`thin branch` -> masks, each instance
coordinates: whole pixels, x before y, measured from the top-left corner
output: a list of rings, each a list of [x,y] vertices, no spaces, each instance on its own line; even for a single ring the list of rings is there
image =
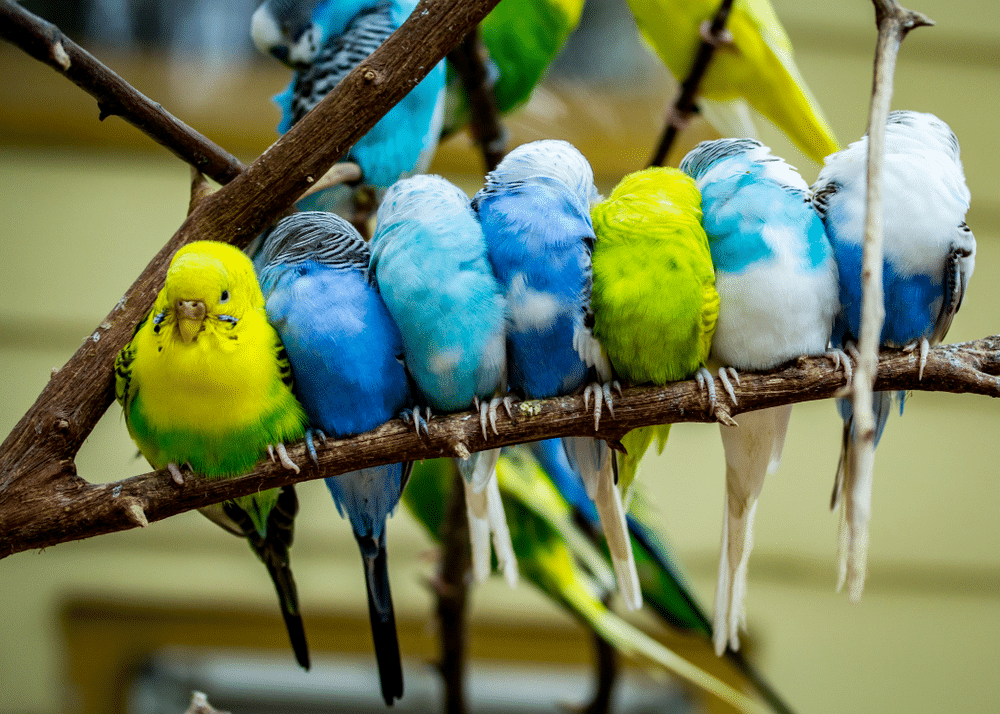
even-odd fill
[[[722,0],[713,20],[704,34],[690,72],[681,85],[677,98],[671,108],[659,144],[650,162],[650,166],[663,166],[680,130],[684,128],[697,109],[695,101],[700,85],[718,46],[726,41],[725,28],[734,0]]]
[[[893,80],[896,61],[901,42],[912,28],[934,24],[927,17],[901,7],[893,0],[874,0],[878,33],[868,131],[867,184],[865,230],[862,265],[863,302],[859,345],[859,363],[854,375],[853,408],[856,442],[853,469],[855,488],[864,488],[870,494],[874,465],[875,433],[872,389],[885,314],[882,272],[883,257],[882,177],[886,126],[893,90]],[[856,545],[861,556],[861,572],[852,578],[849,586],[851,600],[859,600],[864,582],[864,553],[866,546],[863,542]]]
[[[453,468],[453,476],[447,505],[439,530],[442,552],[436,591],[440,652],[438,668],[444,683],[444,713],[449,714],[465,714],[468,710],[465,692],[465,680],[467,637],[466,617],[468,588],[467,581],[471,565],[471,558],[468,522],[466,512],[465,491],[461,475],[457,468]]]
[[[113,360],[130,338],[135,324],[148,312],[161,285],[170,257],[183,245],[195,239],[216,239],[244,246],[312,184],[450,51],[461,37],[495,6],[499,0],[421,0],[413,14],[385,43],[347,75],[332,92],[240,175],[199,203],[163,249],[157,254],[118,304],[63,368],[55,373],[37,400],[0,447],[0,504],[16,504],[30,493],[60,501],[65,494],[87,493],[90,485],[76,475],[73,457],[113,399]]]
[[[305,468],[297,475],[265,460],[251,473],[230,479],[209,480],[191,476],[178,488],[165,469],[109,484],[92,485],[79,478],[61,478],[40,484],[37,479],[20,478],[0,483],[0,558],[22,551],[133,528],[193,509],[266,489],[388,463],[456,455],[464,449],[473,451],[553,437],[576,435],[618,440],[630,429],[655,423],[710,422],[705,397],[693,380],[656,387],[636,387],[616,399],[615,418],[606,415],[595,433],[592,410],[585,409],[581,395],[517,404],[514,423],[503,417],[498,423],[498,433],[484,440],[478,423],[468,412],[432,419],[429,436],[419,437],[397,419],[363,435],[339,440],[330,439],[317,450],[318,467],[311,466],[302,442],[289,448],[290,457]],[[1000,398],[1000,335],[958,345],[941,345],[930,350],[922,381],[918,375],[918,354],[888,349],[880,357],[877,390],[914,390],[971,393]],[[761,374],[744,373],[735,393],[739,402],[725,410],[731,415],[774,406],[834,397],[844,385],[843,374],[822,357],[802,358],[777,371]],[[73,462],[66,458],[56,466],[71,470]]]
[[[478,28],[474,28],[448,56],[449,61],[462,81],[469,107],[470,115],[469,127],[474,141],[479,147],[482,153],[486,173],[492,171],[499,164],[506,152],[506,133],[501,123],[496,98],[489,84],[489,78],[484,59],[484,49],[480,41]]]
[[[143,95],[112,70],[67,37],[54,25],[28,11],[12,0],[0,0],[0,36],[36,59],[55,69],[97,100],[100,120],[116,114],[202,173],[221,184],[228,183],[246,168],[241,161]]]

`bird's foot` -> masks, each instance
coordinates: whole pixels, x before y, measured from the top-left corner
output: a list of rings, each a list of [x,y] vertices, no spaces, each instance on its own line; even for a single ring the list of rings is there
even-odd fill
[[[319,429],[310,428],[306,430],[305,436],[305,440],[307,451],[313,463],[318,466],[318,459],[314,439],[325,444],[327,437],[323,431]]]
[[[487,423],[491,427],[494,434],[499,434],[497,423],[497,415],[499,406],[503,404],[506,412],[513,422],[512,406],[513,402],[512,397],[506,396],[504,397],[494,397],[488,402],[480,401],[478,397],[474,398],[475,409],[479,415],[482,432],[484,440],[488,440]]]
[[[285,445],[279,442],[276,445],[268,444],[267,449],[272,462],[280,462],[283,467],[296,473],[300,473],[300,468],[292,461],[288,455]],[[277,452],[277,459],[275,453],[275,452]]]
[[[723,45],[729,45],[733,43],[734,39],[732,33],[724,27],[716,34],[712,34],[712,22],[709,20],[704,20],[699,27],[699,35],[704,42],[717,48]]]
[[[824,356],[832,362],[835,370],[843,370],[846,382],[843,389],[849,389],[852,383],[853,377],[853,367],[850,356],[843,350],[836,347],[825,352]]]
[[[167,468],[175,484],[179,486],[184,485],[184,478],[176,463],[171,462],[167,464]]]
[[[714,376],[706,367],[702,367],[695,373],[695,379],[703,393],[705,393],[708,401],[708,414],[716,419],[715,420],[727,426],[737,426],[737,424],[728,413],[725,408],[719,404],[716,393]]]
[[[733,385],[733,381],[738,386],[740,386],[739,372],[733,367],[721,367],[718,372],[719,378],[724,388],[734,405],[738,404],[738,402]]]
[[[425,415],[421,415],[419,405],[411,408],[403,409],[400,413],[400,418],[404,423],[413,428],[419,438],[422,428],[425,435],[429,436],[429,432],[428,423],[432,417],[431,409],[428,405],[424,407]]]
[[[919,356],[918,381],[922,380],[924,371],[928,357],[930,344],[926,338],[920,338],[920,339],[908,344],[902,348],[904,352],[912,352],[919,347]]]
[[[594,401],[594,428],[595,432],[599,429],[599,425],[604,406],[606,405],[611,417],[615,418],[613,403],[613,397],[612,390],[616,391],[620,397],[623,394],[621,385],[616,379],[602,384],[595,382],[587,385],[583,393],[586,409],[590,409],[590,400],[593,395]]]

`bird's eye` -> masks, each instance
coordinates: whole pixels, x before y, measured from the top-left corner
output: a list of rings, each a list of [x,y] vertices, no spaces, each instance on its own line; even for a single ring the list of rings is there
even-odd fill
[[[219,302],[221,304],[227,303],[230,298],[230,294],[228,290],[223,290],[220,297]]]

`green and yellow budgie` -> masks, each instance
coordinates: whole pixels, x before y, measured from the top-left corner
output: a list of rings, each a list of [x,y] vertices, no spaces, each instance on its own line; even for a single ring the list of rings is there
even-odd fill
[[[761,704],[688,661],[612,612],[602,601],[613,586],[613,571],[599,555],[578,561],[580,553],[566,543],[567,527],[563,520],[568,505],[553,487],[546,474],[523,445],[504,450],[497,464],[498,481],[514,549],[517,554],[520,574],[622,654],[644,664],[665,669],[744,712],[767,711]],[[454,463],[446,458],[417,463],[401,500],[434,539],[438,539],[442,512],[448,499],[448,490],[454,480]]]
[[[705,368],[718,316],[719,301],[707,236],[701,225],[701,196],[693,180],[674,168],[651,168],[625,176],[604,201],[594,206],[591,212],[596,239],[593,254],[593,286],[591,303],[594,314],[594,333],[617,375],[633,384],[650,383],[660,385],[697,376],[714,407],[714,381]],[[634,476],[641,457],[655,439],[661,450],[669,432],[669,424],[632,430],[622,441],[629,454],[620,463],[619,485],[626,494]]]
[[[199,240],[180,249],[171,261],[164,284],[150,313],[137,325],[133,338],[116,359],[116,398],[122,406],[128,431],[153,468],[168,468],[176,482],[183,483],[180,467],[187,464],[194,473],[213,480],[251,471],[255,463],[275,447],[285,467],[298,471],[285,452],[284,443],[302,438],[307,417],[292,391],[291,369],[278,335],[266,320],[264,301],[250,260],[230,244]],[[288,555],[297,503],[293,487],[265,491],[202,510],[204,514],[227,530],[245,538],[268,569],[277,590],[282,611],[297,660],[306,669],[310,663]]]
[[[817,162],[840,148],[819,106],[799,72],[794,60],[791,42],[768,0],[735,0],[726,26],[732,37],[732,43],[723,43],[716,49],[699,89],[699,95],[714,101],[727,102],[742,98],[785,133],[808,156]],[[690,72],[701,38],[701,27],[706,21],[710,22],[718,8],[719,0],[628,0],[640,31],[679,82]]]

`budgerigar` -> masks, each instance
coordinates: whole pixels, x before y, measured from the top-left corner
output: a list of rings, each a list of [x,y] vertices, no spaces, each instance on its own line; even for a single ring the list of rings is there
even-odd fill
[[[268,236],[258,259],[263,266],[258,275],[266,298],[267,314],[285,344],[296,381],[296,390],[311,422],[306,441],[315,461],[313,438],[342,437],[369,431],[392,418],[411,405],[409,382],[402,363],[402,340],[369,273],[369,247],[349,222],[329,212],[302,212],[283,219]],[[325,479],[340,513],[349,519],[363,559],[372,632],[384,701],[390,705],[403,694],[403,677],[387,568],[386,519],[396,506],[412,465],[399,463],[363,469]]]
[[[306,416],[292,391],[292,375],[283,345],[265,317],[264,301],[250,261],[238,249],[220,242],[198,241],[181,248],[171,260],[163,286],[150,313],[140,322],[130,343],[121,351],[116,361],[116,397],[122,406],[128,431],[153,468],[168,468],[177,482],[184,481],[179,468],[187,463],[193,472],[208,478],[225,478],[247,472],[275,446],[285,467],[298,471],[285,452],[284,443],[303,437]],[[272,577],[297,662],[308,670],[309,656],[288,555],[297,503],[293,487],[268,490],[202,510],[207,516],[231,532],[245,537]]]
[[[506,114],[515,110],[529,100],[533,91],[578,24],[583,10],[584,0],[503,0],[479,24],[479,33],[495,73],[492,89],[500,114]],[[450,77],[448,87],[448,97],[443,134],[448,135],[466,124],[469,116],[468,105],[457,77]]]
[[[701,224],[700,194],[692,179],[674,168],[651,168],[625,176],[604,201],[594,206],[591,213],[596,237],[593,259],[593,285],[591,301],[594,317],[593,333],[604,350],[617,375],[634,384],[651,383],[660,385],[696,376],[707,391],[714,410],[715,398],[714,381],[705,368],[719,312],[719,301],[707,238]],[[622,440],[629,454],[619,470],[620,486],[625,493],[634,478],[639,459],[654,440],[659,442],[661,450],[669,431],[669,425],[634,429]]]
[[[769,0],[735,0],[726,27],[733,41],[718,46],[699,87],[700,96],[725,103],[742,98],[779,128],[808,156],[817,162],[839,148],[818,104],[806,85],[794,61],[791,43]],[[640,30],[673,75],[682,82],[692,67],[701,38],[703,23],[710,22],[718,8],[718,0],[628,0]]]
[[[928,346],[942,342],[959,307],[974,268],[976,242],[965,220],[971,196],[965,182],[957,138],[946,123],[931,114],[908,111],[890,112],[886,128],[882,194],[884,242],[883,280],[885,319],[881,335],[882,346],[919,349],[921,376]],[[861,266],[865,216],[867,136],[828,158],[813,188],[813,204],[823,217],[839,266],[842,310],[835,325],[834,340],[837,345],[855,343],[860,333],[862,298]],[[841,544],[838,589],[846,580],[852,600],[860,598],[865,578],[872,480],[853,472],[854,431],[851,400],[838,400],[838,408],[844,421],[843,446],[832,502],[834,509],[843,501],[841,516]],[[889,415],[892,394],[887,392],[875,392],[876,445]],[[904,393],[898,394],[902,412]]]
[[[730,377],[737,370],[768,370],[802,355],[825,353],[839,306],[837,268],[823,223],[807,201],[809,187],[796,170],[755,139],[722,139],[700,143],[682,161],[679,168],[695,179],[702,196],[703,225],[708,236],[720,299],[719,316],[712,344],[712,357],[725,366],[718,372],[723,382],[731,388]],[[791,412],[791,405],[743,413],[735,418],[738,426],[720,425],[726,460],[726,484],[722,540],[716,597],[714,634],[717,654],[723,654],[727,645],[738,650],[738,627],[746,622],[744,604],[755,510],[766,474],[777,470]],[[831,353],[847,369],[851,363],[843,353]]]
[[[589,570],[578,561],[579,553],[569,547],[566,540],[566,530],[558,520],[568,507],[553,487],[546,473],[530,455],[524,444],[504,450],[497,465],[498,479],[513,543],[523,575],[544,594],[624,655],[641,663],[669,671],[742,711],[761,712],[767,709],[712,674],[691,663],[613,613],[602,601],[611,578],[608,565],[585,560],[595,570]],[[453,475],[449,460],[428,460],[415,465],[412,482],[401,500],[433,538],[438,539],[441,516]]]
[[[595,242],[589,207],[598,199],[592,169],[582,154],[566,141],[544,140],[525,144],[512,150],[486,178],[486,185],[473,199],[484,232],[494,272],[506,291],[508,323],[507,333],[509,385],[513,391],[528,399],[541,399],[583,391],[594,367],[601,384],[612,380],[611,367],[594,338],[588,323],[592,277],[590,256]],[[612,452],[605,442],[589,438],[568,437],[562,441],[576,463],[591,498],[595,501],[612,552],[619,588],[629,609],[641,607],[641,594],[627,530],[621,496],[615,484]]]
[[[481,406],[480,416],[484,438],[488,438],[487,421],[496,419],[496,410],[506,386],[505,300],[488,260],[484,234],[466,194],[440,176],[423,175],[401,180],[389,189],[377,213],[377,226],[372,241],[371,267],[387,306],[402,334],[406,366],[418,387],[424,404],[445,412]],[[474,572],[479,581],[487,577],[490,570],[490,531],[501,567],[512,586],[517,580],[517,569],[496,485],[495,466],[499,449],[477,452],[459,463],[465,479]]]
[[[312,36],[319,35],[318,48],[312,60],[297,71],[289,87],[274,99],[283,112],[279,130],[283,134],[316,105],[356,66],[381,45],[407,18],[417,5],[417,0],[325,0],[315,5],[311,14]],[[362,168],[362,183],[381,192],[401,177],[426,171],[434,154],[441,129],[444,106],[445,66],[442,61],[347,152],[343,160],[356,162]],[[300,208],[345,211],[349,189],[343,186],[336,186],[314,194],[300,202]],[[258,30],[266,38],[257,44],[284,47],[285,38],[274,43],[273,20],[259,20],[255,27],[268,27],[268,31]],[[272,4],[265,4],[258,13],[266,11],[265,17],[279,16]],[[304,13],[301,8],[295,12],[301,17]]]

